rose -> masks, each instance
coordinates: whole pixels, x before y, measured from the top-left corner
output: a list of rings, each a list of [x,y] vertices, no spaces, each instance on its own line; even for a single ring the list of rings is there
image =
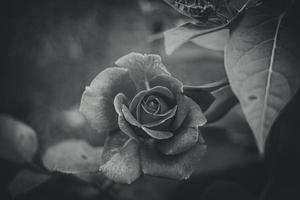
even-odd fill
[[[206,96],[203,100],[205,109],[212,99],[209,92],[200,89],[200,93],[195,93],[190,87],[184,94],[182,82],[171,76],[162,63],[161,58],[157,55],[144,55],[136,53],[131,53],[117,60],[114,67],[107,68],[98,75],[86,89],[83,94],[80,107],[80,111],[84,114],[91,126],[100,132],[109,132],[105,142],[100,171],[109,178],[115,181],[125,183],[130,183],[135,180],[143,173],[149,175],[178,179],[186,179],[190,176],[194,169],[195,164],[199,161],[206,150],[203,139],[199,131],[199,126],[203,126],[206,122],[206,118],[197,102],[201,104],[201,96]],[[196,103],[192,98],[197,99]]]

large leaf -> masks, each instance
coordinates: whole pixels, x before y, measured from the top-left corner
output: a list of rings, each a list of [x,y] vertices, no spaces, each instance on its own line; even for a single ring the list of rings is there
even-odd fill
[[[83,140],[68,140],[57,144],[51,147],[47,150],[43,156],[42,160],[44,165],[48,170],[53,171],[57,171],[65,173],[72,173],[97,172],[100,166],[102,151],[102,147],[94,147],[89,144]]]
[[[14,180],[10,183],[9,187],[10,195],[11,193],[12,197],[16,197],[16,196],[30,191],[36,188],[50,179],[51,177],[50,175],[44,174],[39,173],[28,170],[22,170],[22,171],[18,173]]]
[[[30,162],[33,158],[37,150],[38,146],[38,140],[35,132],[32,128],[25,124],[7,115],[0,115],[0,157],[15,162]]]
[[[294,5],[294,1],[273,1],[267,2],[254,9],[247,10],[244,17],[238,26],[233,32],[230,40],[225,52],[225,60],[226,70],[233,90],[240,101],[248,122],[254,132],[260,152],[264,152],[264,145],[271,127],[281,111],[293,96],[299,87],[300,83],[299,52],[300,44],[297,40],[298,36],[293,23],[294,19],[299,19],[297,15],[297,10],[291,10],[299,7]]]

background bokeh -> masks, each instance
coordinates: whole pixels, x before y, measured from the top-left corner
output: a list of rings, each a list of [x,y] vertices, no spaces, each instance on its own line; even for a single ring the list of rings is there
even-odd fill
[[[0,113],[6,113],[28,124],[35,129],[39,137],[40,146],[37,158],[37,163],[47,147],[67,138],[84,138],[94,145],[102,145],[104,137],[97,134],[87,125],[84,119],[77,110],[84,87],[89,84],[94,77],[118,58],[133,51],[144,53],[155,53],[161,55],[165,64],[171,73],[186,84],[197,85],[220,80],[226,76],[223,65],[223,53],[202,48],[192,43],[187,43],[174,52],[171,56],[165,56],[162,32],[188,20],[159,0],[91,0],[87,1],[77,0],[25,1],[7,0],[0,3]],[[180,182],[146,177],[130,186],[114,185],[112,189],[119,198],[126,199],[197,199],[214,200],[221,196],[231,200],[238,199],[250,199],[259,193],[265,180],[264,166],[257,158],[257,152],[250,129],[246,122],[239,106],[236,106],[224,119],[202,130],[208,145],[208,152],[191,180]],[[56,178],[27,194],[23,195],[20,199],[100,199],[108,199],[112,197],[90,185],[70,176],[64,176],[58,174]],[[8,184],[20,167],[1,159],[0,167],[1,187],[1,195],[5,198],[9,198],[6,188]]]

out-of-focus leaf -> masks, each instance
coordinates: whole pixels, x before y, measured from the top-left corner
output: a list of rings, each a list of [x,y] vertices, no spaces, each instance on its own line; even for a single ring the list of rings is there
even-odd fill
[[[103,163],[99,170],[106,176],[110,179],[119,183],[124,183],[129,184],[136,180],[136,179],[140,177],[141,173],[139,157],[138,148],[138,144],[135,140],[124,137],[126,135],[121,132],[113,133],[107,138],[105,143],[103,156],[102,159]]]
[[[299,15],[297,11],[293,0],[288,1],[267,1],[260,6],[246,11],[244,17],[237,28],[233,32],[230,40],[225,52],[225,63],[228,76],[233,90],[241,103],[243,110],[250,125],[255,135],[260,152],[264,152],[265,141],[274,122],[281,111],[293,96],[298,89],[300,85],[299,51],[300,47],[298,32],[293,19],[299,19]]]
[[[224,79],[219,81],[198,86],[194,86],[184,85],[183,87],[183,91],[185,95],[191,98],[199,105],[202,110],[202,111],[206,111],[213,103],[216,104],[214,101],[215,101],[216,97],[219,97],[223,95],[218,95],[221,91],[224,95],[224,89],[225,87],[225,91],[229,91],[230,91],[229,84],[227,79]],[[229,92],[225,94],[229,93],[225,96],[230,96]]]
[[[227,43],[229,39],[229,29],[222,29],[218,31],[216,31],[212,33],[197,37],[191,40],[193,43],[201,47],[207,48],[213,50],[220,51],[224,51],[225,46]]]
[[[186,86],[184,88],[183,86],[183,91],[184,95],[185,95],[190,98],[194,100],[200,107],[203,111],[207,110],[208,107],[214,102],[215,98],[210,92],[200,87]]]
[[[233,92],[232,91],[231,87],[228,85],[212,92],[212,94],[215,98],[215,100],[205,112],[205,115],[209,123],[210,122],[215,121],[219,119],[229,111],[232,107],[238,103],[238,101]]]
[[[197,37],[198,37],[199,40],[199,37],[207,34],[210,35],[209,33],[212,33],[216,31],[220,30],[225,27],[223,26],[220,28],[213,28],[207,29],[209,28],[200,27],[195,24],[191,23],[187,23],[182,25],[166,31],[164,33],[164,42],[165,48],[167,55],[171,55],[175,50],[185,43]]]
[[[99,167],[101,164],[102,147],[94,147],[89,144],[83,140],[67,140],[53,146],[46,150],[45,154],[43,156],[42,160],[44,165],[48,170],[53,171],[57,171],[65,173],[73,173],[94,172],[98,171]]]
[[[167,179],[163,179],[150,176],[143,176],[136,181],[129,185],[119,184],[114,184],[111,190],[116,191],[118,195],[117,199],[120,200],[164,200],[173,198],[174,192],[180,184],[180,182],[178,181],[171,180]]]
[[[102,185],[106,180],[107,182],[107,178],[101,173],[97,172],[95,173],[82,173],[74,174],[74,176],[83,181],[89,183],[96,183],[98,185]]]
[[[10,193],[12,196],[14,198],[19,195],[30,191],[36,188],[47,181],[51,178],[51,175],[44,174],[36,172],[29,170],[21,170],[17,175],[14,180],[10,183],[9,188]]]
[[[33,158],[37,150],[38,146],[38,140],[35,132],[32,128],[25,124],[7,115],[0,115],[0,157],[15,162],[30,162]]]

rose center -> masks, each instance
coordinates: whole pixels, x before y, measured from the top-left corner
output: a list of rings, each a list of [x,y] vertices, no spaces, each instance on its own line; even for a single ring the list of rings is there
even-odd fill
[[[153,96],[148,96],[150,97],[146,98],[146,101],[145,99],[143,103],[144,105],[144,106],[148,112],[153,113],[158,113],[160,110],[160,101],[157,97]]]
[[[154,110],[156,110],[158,108],[159,104],[158,100],[154,99],[156,100],[152,100],[149,102],[148,102],[147,106],[148,104],[148,107]]]

